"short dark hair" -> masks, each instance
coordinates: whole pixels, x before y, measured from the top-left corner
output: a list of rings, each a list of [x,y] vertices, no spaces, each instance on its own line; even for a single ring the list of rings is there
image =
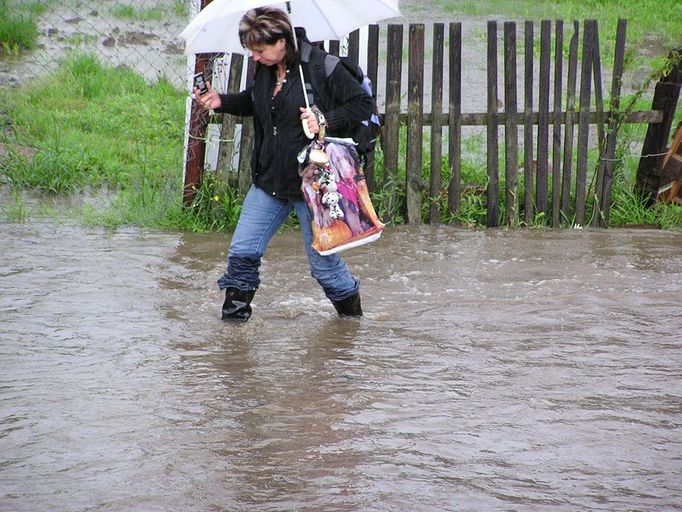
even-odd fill
[[[293,29],[288,15],[283,11],[279,9],[271,7],[261,7],[247,11],[240,21],[239,28],[239,35],[241,44],[245,48],[250,48],[261,45],[270,45],[274,44],[281,39],[285,39],[286,49],[286,53],[285,60],[288,65],[293,65],[296,60],[296,46],[294,40]]]

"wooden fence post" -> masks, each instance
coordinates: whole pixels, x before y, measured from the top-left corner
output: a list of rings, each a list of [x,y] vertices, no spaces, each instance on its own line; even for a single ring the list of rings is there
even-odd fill
[[[423,128],[423,90],[424,68],[424,24],[409,24],[409,46],[408,97],[407,146],[406,181],[407,218],[409,223],[417,224],[421,223],[421,179]]]
[[[526,224],[531,225],[533,218],[533,190],[534,166],[533,157],[533,68],[534,28],[532,21],[526,21],[524,27],[524,219]]]
[[[561,137],[562,123],[561,114],[563,79],[563,21],[558,19],[555,23],[555,58],[554,81],[554,91],[553,106],[554,112],[552,121],[553,125],[552,146],[552,226],[558,227],[560,223],[561,172]]]
[[[430,197],[431,203],[430,214],[430,223],[440,223],[440,201],[442,178],[442,115],[443,95],[444,23],[435,23],[433,35],[432,99],[431,111],[432,115],[431,134],[431,142]]]
[[[367,76],[372,84],[372,92],[376,102],[377,90],[378,60],[379,50],[379,29],[378,25],[370,25],[368,28],[368,39],[367,66],[365,70]],[[366,156],[366,161],[364,173],[369,191],[374,191],[375,187],[375,158],[374,151]]]
[[[451,214],[458,214],[460,206],[461,186],[461,73],[461,49],[462,37],[461,22],[449,24],[449,116],[448,137],[449,145],[448,158],[451,174],[451,178],[448,187],[448,209]]]
[[[667,75],[662,77],[656,85],[652,105],[652,110],[659,110],[663,112],[663,120],[659,123],[650,123],[646,134],[638,167],[635,189],[638,193],[648,196],[648,204],[653,204],[659,185],[663,153],[665,153],[682,83],[682,47],[669,53],[669,59],[678,59]]]
[[[360,34],[359,30],[355,30],[348,35],[348,51],[347,55],[350,60],[356,64],[360,63],[359,62],[359,52]]]
[[[251,171],[252,153],[254,138],[254,126],[252,117],[241,117],[242,131],[240,146],[239,171],[238,179],[239,189],[241,193],[246,193],[251,184]],[[246,78],[247,84],[252,81],[255,70],[255,65],[253,60],[249,59]]]
[[[187,146],[187,152],[185,156],[183,195],[183,206],[190,206],[196,195],[196,190],[201,183],[205,161],[205,150],[206,146],[205,139],[208,122],[208,113],[199,107],[198,103],[192,99],[190,111]],[[194,73],[203,73],[209,65],[212,59],[216,54],[208,53],[196,54]],[[201,9],[205,8],[212,0],[201,0]]]
[[[516,22],[504,22],[504,68],[505,100],[504,99],[506,117],[505,130],[505,166],[506,200],[505,205],[506,223],[513,226],[518,223],[518,141],[517,94],[517,69],[516,58],[517,54],[516,35]]]
[[[568,219],[571,187],[573,162],[574,128],[575,106],[575,102],[577,83],[577,71],[578,49],[580,26],[579,22],[575,19],[574,24],[574,31],[569,46],[569,58],[567,80],[567,96],[564,143],[563,164],[560,217],[562,223]]]
[[[487,198],[487,227],[499,227],[499,178],[498,159],[499,155],[498,142],[498,89],[497,85],[498,75],[497,34],[497,21],[487,21],[487,59],[488,65],[487,82],[487,171],[488,175]]]
[[[541,20],[540,54],[538,128],[536,180],[536,201],[537,211],[546,215],[548,211],[548,172],[549,150],[549,118],[551,43],[551,20]]]
[[[597,217],[599,226],[607,227],[609,222],[610,206],[615,153],[616,149],[616,139],[619,127],[622,120],[618,118],[618,111],[620,107],[620,96],[624,64],[626,28],[627,24],[625,19],[618,20],[610,101],[610,109],[611,113],[605,151],[600,151],[600,157],[599,174],[601,178],[601,187],[597,189],[596,197],[598,202],[595,206],[600,213]]]
[[[601,197],[603,189],[604,169],[602,165],[604,153],[606,147],[605,132],[604,106],[602,84],[601,61],[598,28],[596,22],[593,37],[593,72],[595,96],[595,102],[597,117],[597,128],[598,138],[599,160],[597,163],[597,168],[593,201],[593,210],[590,225],[595,226],[599,226],[601,215]]]
[[[586,20],[584,24],[581,76],[578,145],[576,177],[576,207],[575,224],[583,226],[584,222],[586,195],[587,163],[588,154],[591,89],[592,63],[593,53],[592,49],[595,20]]]
[[[402,57],[403,37],[403,25],[392,24],[388,26],[386,73],[385,118],[382,139],[384,155],[383,184],[389,198],[389,204],[394,206],[397,201],[397,186],[396,179],[398,174],[401,97]]]

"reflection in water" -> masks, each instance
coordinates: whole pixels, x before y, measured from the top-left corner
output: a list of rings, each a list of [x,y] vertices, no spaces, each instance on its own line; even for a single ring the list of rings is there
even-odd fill
[[[556,510],[673,509],[682,506],[679,426],[682,360],[679,337],[681,234],[649,231],[461,231],[446,226],[390,228],[378,243],[348,253],[346,259],[362,281],[365,318],[339,320],[312,278],[300,273],[307,265],[297,232],[277,236],[263,262],[263,283],[255,299],[253,319],[243,326],[219,322],[220,295],[215,282],[224,268],[226,237],[122,230],[112,232],[51,225],[0,225],[0,505],[0,510],[229,510]]]

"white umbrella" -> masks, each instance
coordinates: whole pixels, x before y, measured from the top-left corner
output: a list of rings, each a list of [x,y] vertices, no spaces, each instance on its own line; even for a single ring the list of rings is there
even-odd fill
[[[289,13],[293,26],[304,27],[310,41],[335,40],[341,38],[357,28],[386,19],[401,16],[397,0],[291,0],[287,2],[269,2],[261,0],[212,0],[187,26],[180,35],[186,42],[186,53],[240,53],[244,51],[240,43],[238,32],[239,21],[247,10],[267,5],[279,8]]]

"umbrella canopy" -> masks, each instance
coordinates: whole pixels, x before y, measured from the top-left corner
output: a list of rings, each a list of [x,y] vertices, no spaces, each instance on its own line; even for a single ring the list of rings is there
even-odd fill
[[[289,12],[293,25],[304,27],[310,40],[315,41],[339,39],[357,28],[386,19],[401,16],[397,0],[291,0],[287,2],[269,2],[261,0],[212,0],[188,25],[180,35],[186,42],[186,53],[243,53],[238,34],[238,25],[244,13],[250,9],[267,5]]]

